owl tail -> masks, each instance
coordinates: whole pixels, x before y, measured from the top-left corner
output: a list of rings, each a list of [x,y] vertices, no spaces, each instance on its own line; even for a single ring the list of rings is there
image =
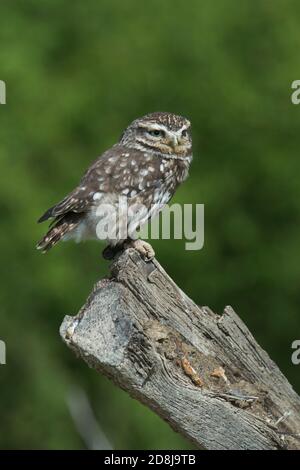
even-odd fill
[[[37,243],[36,248],[44,253],[48,252],[51,248],[55,245],[67,234],[75,229],[78,225],[80,221],[82,214],[70,213],[59,218],[54,220],[51,227],[43,238]]]

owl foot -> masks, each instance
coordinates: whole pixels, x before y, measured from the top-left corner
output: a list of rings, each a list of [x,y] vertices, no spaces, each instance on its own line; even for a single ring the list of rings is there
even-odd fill
[[[136,239],[138,240],[131,240],[124,246],[127,248],[131,247],[137,250],[145,260],[146,261],[151,261],[155,256],[155,252],[151,245],[148,243],[140,239]]]

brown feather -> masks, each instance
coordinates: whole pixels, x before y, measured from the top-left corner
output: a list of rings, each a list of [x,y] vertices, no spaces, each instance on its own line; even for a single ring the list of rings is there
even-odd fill
[[[44,253],[48,252],[53,246],[57,243],[69,232],[76,228],[78,225],[82,216],[81,214],[77,214],[70,212],[64,216],[59,218],[55,221],[53,226],[49,229],[45,236],[40,240],[36,246],[36,248]]]

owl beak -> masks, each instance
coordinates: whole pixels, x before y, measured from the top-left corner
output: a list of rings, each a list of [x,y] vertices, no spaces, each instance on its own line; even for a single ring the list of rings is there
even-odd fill
[[[178,145],[179,145],[178,136],[173,134],[171,137],[170,142],[170,144],[175,151]]]

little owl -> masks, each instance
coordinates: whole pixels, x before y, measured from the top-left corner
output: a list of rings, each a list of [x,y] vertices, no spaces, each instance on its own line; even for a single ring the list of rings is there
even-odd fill
[[[191,124],[185,117],[163,112],[156,112],[134,120],[123,133],[118,143],[105,152],[88,168],[77,187],[60,202],[46,211],[39,221],[52,220],[49,230],[37,245],[38,249],[45,253],[60,240],[74,239],[78,241],[94,238],[100,238],[97,227],[104,214],[98,209],[104,206],[112,209],[106,214],[112,223],[106,239],[108,245],[103,254],[105,258],[110,258],[124,246],[132,245],[147,259],[151,259],[154,255],[152,247],[143,241],[129,236],[160,211],[170,200],[179,184],[186,179],[192,158]],[[127,205],[126,217],[117,211],[120,200],[125,201]]]

